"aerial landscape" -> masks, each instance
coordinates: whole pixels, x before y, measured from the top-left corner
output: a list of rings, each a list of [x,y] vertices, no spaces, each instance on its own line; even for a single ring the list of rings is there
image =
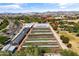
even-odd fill
[[[79,3],[64,4],[52,3],[0,3],[0,56],[79,56]]]

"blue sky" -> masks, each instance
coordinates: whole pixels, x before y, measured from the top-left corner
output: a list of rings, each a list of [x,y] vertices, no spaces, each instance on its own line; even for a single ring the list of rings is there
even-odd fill
[[[40,12],[53,11],[79,11],[79,3],[68,3],[64,4],[54,3],[0,3],[0,13],[6,13],[4,12],[13,13],[21,13],[34,12]]]

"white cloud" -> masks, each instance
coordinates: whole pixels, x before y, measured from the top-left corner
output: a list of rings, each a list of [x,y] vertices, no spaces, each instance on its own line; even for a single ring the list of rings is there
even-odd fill
[[[58,3],[62,4],[67,3],[79,3],[79,0],[5,0],[7,1],[3,0],[0,0],[0,2],[4,3],[3,2],[7,3],[5,2],[10,3]]]
[[[74,11],[78,11],[79,9],[78,5],[79,7],[79,3],[67,3],[65,4],[59,4],[60,10],[66,10],[71,11],[69,10]]]
[[[0,5],[0,8],[3,9],[3,8],[6,9],[21,9],[23,8],[19,6],[21,5],[16,4],[12,4],[10,5]]]
[[[0,13],[25,13],[32,12],[32,11],[24,9],[20,9],[18,10],[19,9],[12,10],[14,9],[11,9],[7,10],[9,9],[2,10],[0,9],[1,12]]]
[[[68,3],[62,3],[64,4],[60,3],[59,2],[59,6],[61,9],[65,9],[66,8]]]
[[[36,7],[38,8],[35,7],[34,9],[34,6],[29,8],[25,8],[28,7],[28,6],[26,2],[26,6],[27,5],[26,7],[21,7],[23,6],[21,5],[25,3],[12,3],[13,4],[5,5],[0,5],[0,11],[3,12],[7,12],[18,13],[22,12],[21,13],[33,12],[31,11],[35,12],[34,11],[38,12],[37,11],[39,12],[50,11],[78,11],[79,9],[78,4],[79,6],[79,3],[76,4],[72,3],[58,3],[57,7],[55,8],[51,8],[53,9],[49,8],[45,9],[44,7],[43,9],[41,8]],[[52,4],[53,6],[53,3]],[[73,6],[73,7],[72,8],[72,6]]]
[[[27,10],[20,10],[19,12],[24,13],[31,12],[33,11]]]

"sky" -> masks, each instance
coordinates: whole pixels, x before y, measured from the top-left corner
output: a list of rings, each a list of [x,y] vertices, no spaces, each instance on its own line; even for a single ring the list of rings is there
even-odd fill
[[[63,4],[62,2],[62,4],[58,3],[0,3],[0,13],[22,13],[35,12],[41,12],[54,11],[79,11],[79,3],[67,3]]]

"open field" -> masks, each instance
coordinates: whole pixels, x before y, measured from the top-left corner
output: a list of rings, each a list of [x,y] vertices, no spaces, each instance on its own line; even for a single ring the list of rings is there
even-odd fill
[[[66,31],[63,31],[59,33],[59,35],[63,35],[69,38],[70,40],[70,42],[72,45],[71,51],[72,49],[73,51],[78,53],[79,55],[79,45],[78,47],[79,43],[79,37],[74,36],[73,34]]]

